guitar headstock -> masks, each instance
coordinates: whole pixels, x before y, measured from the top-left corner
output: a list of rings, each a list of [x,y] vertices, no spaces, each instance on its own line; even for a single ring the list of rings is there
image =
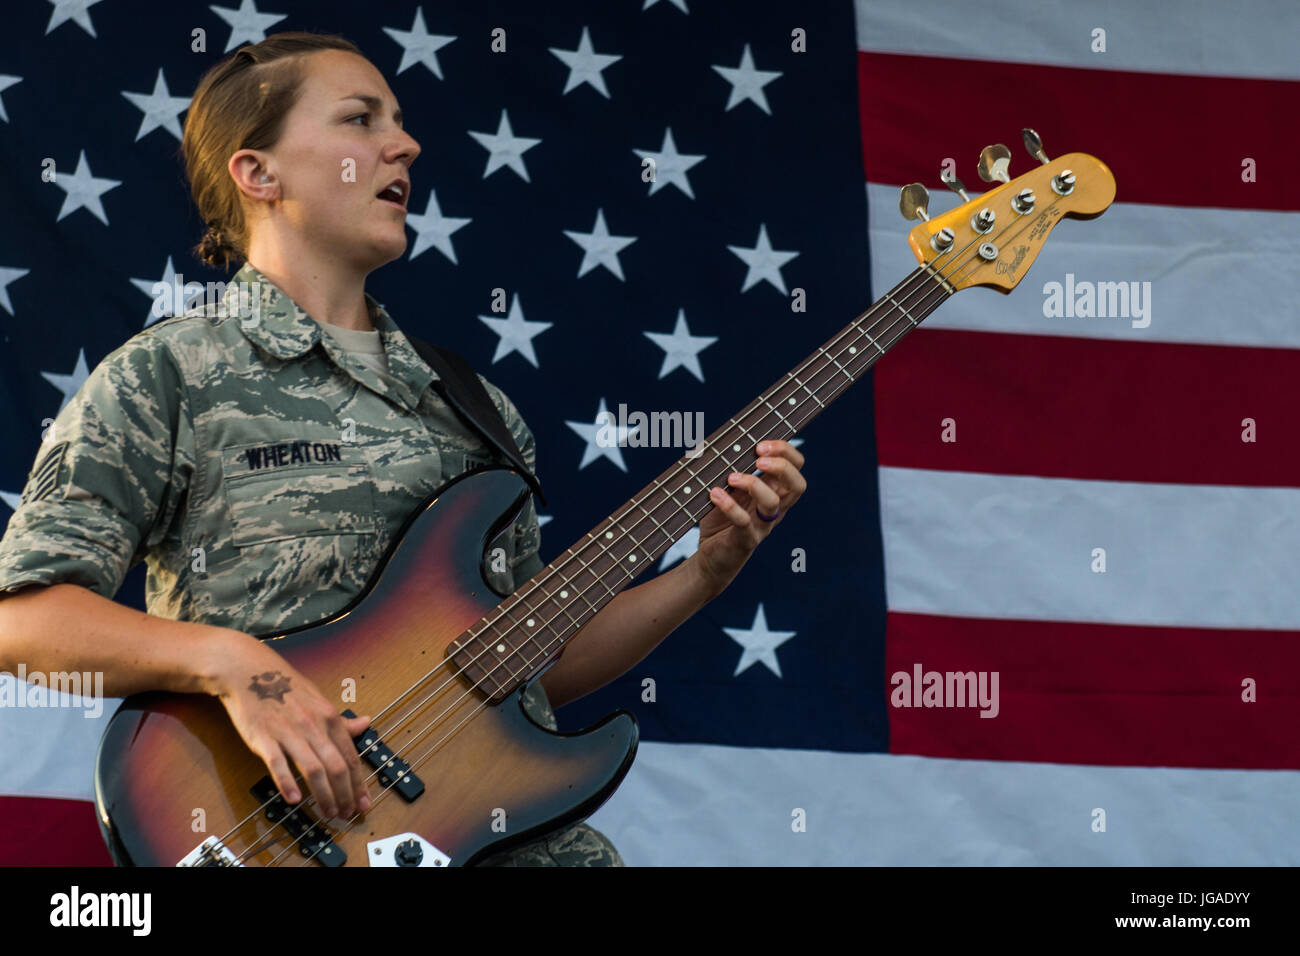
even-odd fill
[[[908,242],[919,262],[928,264],[955,290],[986,284],[1006,294],[1020,282],[1061,218],[1092,219],[1102,214],[1115,198],[1116,186],[1112,171],[1095,156],[1075,152],[1048,161],[1037,134],[1031,128],[1023,131],[1026,148],[1042,165],[1012,180],[1008,173],[1010,150],[1000,144],[984,148],[978,167],[981,178],[998,185],[972,199],[956,176],[942,176],[944,183],[966,201],[955,209],[932,218],[927,215],[928,191],[918,182],[902,188],[899,211],[907,218],[924,220],[909,233]]]

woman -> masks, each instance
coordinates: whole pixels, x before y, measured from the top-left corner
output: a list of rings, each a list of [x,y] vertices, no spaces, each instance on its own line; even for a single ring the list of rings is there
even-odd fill
[[[396,100],[380,72],[350,43],[338,37],[284,32],[237,51],[202,77],[187,116],[183,147],[192,194],[209,231],[195,252],[222,268],[244,259],[223,300],[158,323],[107,356],[55,422],[0,549],[0,667],[103,672],[106,695],[123,696],[150,689],[214,694],[289,802],[301,799],[299,773],[328,817],[348,817],[369,807],[366,776],[350,739],[368,725],[368,715],[345,720],[332,701],[257,637],[327,618],[359,593],[405,519],[438,486],[490,455],[429,386],[434,376],[383,308],[363,290],[368,273],[405,252],[404,216],[418,144],[402,127]],[[735,494],[713,488],[696,555],[661,576],[623,592],[594,617],[525,698],[536,720],[555,728],[551,706],[580,697],[624,673],[727,584],[805,488],[799,451],[780,441],[758,449],[763,477],[733,472],[728,481]],[[490,859],[499,864],[622,865],[616,849],[583,823]],[[509,569],[494,584],[506,594],[540,569],[536,513],[530,501],[507,540]],[[145,616],[111,601],[128,569],[141,559],[148,563]],[[532,434],[504,392],[483,380],[531,468],[536,460]],[[269,694],[250,674],[271,675],[284,693]]]

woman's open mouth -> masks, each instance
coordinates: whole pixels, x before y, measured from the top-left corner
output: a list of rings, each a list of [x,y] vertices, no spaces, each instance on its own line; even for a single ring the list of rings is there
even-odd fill
[[[409,190],[409,184],[404,180],[399,179],[390,184],[378,193],[376,198],[385,203],[406,211],[405,203]]]

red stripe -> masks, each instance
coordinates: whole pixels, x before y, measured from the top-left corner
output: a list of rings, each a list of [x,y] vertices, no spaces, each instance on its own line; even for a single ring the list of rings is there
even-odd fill
[[[112,862],[99,829],[93,803],[88,801],[33,797],[0,796],[0,866],[111,866]]]
[[[1261,769],[1300,769],[1300,636],[1295,632],[1168,628],[956,618],[890,612],[887,618],[886,695],[895,692],[889,678],[901,670],[910,676],[917,662],[927,671],[998,671],[1000,712],[993,718],[980,718],[978,708],[890,706],[891,753],[953,758],[1088,764]],[[1242,701],[1244,678],[1257,681],[1257,703]]]
[[[1295,388],[1300,379],[1300,350],[1204,346],[929,329],[921,327],[874,369],[878,454],[882,466],[1087,479],[1254,486],[1300,486],[1300,447],[1294,439]],[[941,421],[955,419],[956,442],[942,442]],[[1256,442],[1242,442],[1245,418],[1256,420]]]
[[[1023,149],[1020,130],[1032,125],[1043,138],[1048,157],[1076,151],[1095,155],[1110,167],[1118,181],[1117,201],[1189,206],[1284,210],[1300,210],[1300,184],[1293,174],[1297,138],[1292,124],[1285,120],[1300,102],[1300,81],[1146,73],[893,54],[859,52],[859,99],[866,180],[899,185],[917,180],[939,189],[938,167],[945,156],[957,159],[957,175],[973,191],[987,188],[974,169],[981,148],[998,141],[1013,149],[1012,177],[1037,164]],[[1257,183],[1242,182],[1243,158],[1255,159]]]

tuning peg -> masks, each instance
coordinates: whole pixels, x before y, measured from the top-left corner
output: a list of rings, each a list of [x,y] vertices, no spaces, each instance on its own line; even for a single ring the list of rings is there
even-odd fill
[[[1009,172],[1010,151],[1004,144],[994,144],[986,147],[981,151],[978,166],[978,171],[981,178],[987,182],[999,181],[1006,184],[1010,181]]]
[[[1025,128],[1021,130],[1025,147],[1031,156],[1039,160],[1041,163],[1046,164],[1051,162],[1044,151],[1042,140],[1033,128]]]
[[[945,166],[941,171],[941,179],[948,188],[955,192],[962,198],[963,202],[969,202],[969,196],[961,180],[956,177],[949,167]]]
[[[916,219],[929,220],[928,211],[929,191],[922,183],[912,183],[902,187],[900,194],[899,210],[903,217],[908,220]]]

